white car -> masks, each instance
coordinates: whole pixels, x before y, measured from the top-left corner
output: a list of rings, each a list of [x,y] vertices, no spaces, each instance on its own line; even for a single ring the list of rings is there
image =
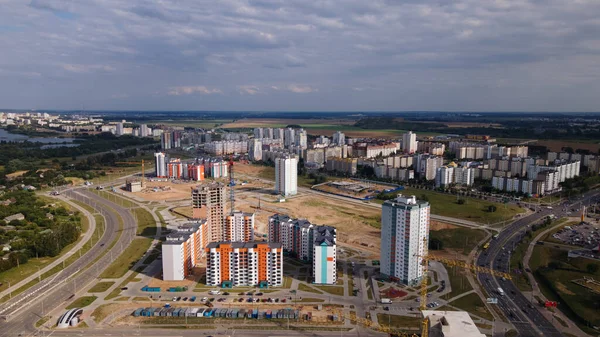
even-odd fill
[[[177,301],[177,297],[173,297],[172,301],[174,302]]]
[[[201,302],[206,302],[208,300],[207,297],[203,297],[201,300]]]

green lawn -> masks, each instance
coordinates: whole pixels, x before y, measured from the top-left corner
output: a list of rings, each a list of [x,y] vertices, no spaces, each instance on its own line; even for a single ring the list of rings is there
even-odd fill
[[[303,299],[293,300],[293,302],[301,303],[312,302],[324,302],[324,300],[323,299],[311,298],[301,298]]]
[[[93,287],[88,290],[89,293],[101,293],[107,291],[110,287],[114,285],[115,282],[97,282]]]
[[[441,241],[444,249],[462,250],[464,255],[468,255],[486,235],[484,231],[465,227],[459,227],[451,229],[445,229],[434,231],[433,230],[429,232],[430,236],[430,240],[437,239]]]
[[[340,286],[327,286],[315,285],[316,288],[328,293],[339,296],[344,296],[344,287]]]
[[[378,313],[377,318],[379,324],[389,326],[395,328],[406,328],[404,327],[419,329],[421,325],[422,319],[419,317],[414,317],[395,315],[384,314]]]
[[[320,294],[322,294],[322,292],[318,290],[303,283],[300,283],[298,286],[298,290],[308,292]]]
[[[79,298],[75,300],[64,309],[82,308],[88,306],[94,302],[97,298],[96,296],[85,296]]]
[[[447,267],[451,289],[450,293],[446,295],[446,300],[471,290],[473,289],[468,281],[467,277],[465,275],[466,271],[460,268],[454,267]]]
[[[449,303],[451,305],[468,312],[488,320],[494,320],[493,315],[488,311],[483,302],[476,293],[472,293],[462,297]]]
[[[113,262],[100,276],[100,278],[118,278],[123,276],[127,271],[131,269],[136,262],[141,258],[151,245],[152,240],[147,238],[138,238],[133,240],[123,253],[116,258]]]
[[[518,213],[523,213],[525,210],[513,204],[503,204],[472,198],[460,197],[466,201],[462,205],[457,203],[457,196],[446,194],[428,190],[424,190],[407,187],[401,193],[407,195],[414,195],[420,198],[426,195],[431,205],[431,213],[438,215],[458,218],[485,224],[492,224],[510,219]],[[498,209],[494,212],[488,212],[488,206],[495,205]],[[373,200],[376,202],[383,203],[383,200]]]
[[[121,292],[121,288],[122,288],[128,285],[128,283],[132,282],[132,280],[136,278],[138,274],[138,272],[134,272],[129,276],[117,287],[108,295],[106,296],[104,300],[109,300],[115,298],[119,296]]]
[[[137,235],[142,236],[149,238],[154,238],[157,231],[156,222],[153,217],[151,213],[142,208],[135,208],[134,213],[136,217],[138,225],[137,231]]]

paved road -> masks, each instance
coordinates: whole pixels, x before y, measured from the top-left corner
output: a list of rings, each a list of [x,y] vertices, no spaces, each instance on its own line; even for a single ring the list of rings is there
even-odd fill
[[[560,332],[546,319],[538,309],[538,305],[532,303],[532,299],[524,296],[512,282],[486,274],[477,274],[480,282],[489,295],[498,298],[498,306],[509,320],[515,327],[521,336],[537,336],[541,334],[545,336],[563,336]],[[566,216],[566,210],[561,206],[556,206],[552,209],[543,208],[538,212],[518,220],[506,227],[499,235],[497,239],[491,241],[489,248],[478,257],[477,264],[494,268],[505,272],[509,272],[510,253],[518,244],[531,224],[551,214],[559,218]],[[591,199],[598,195],[598,191],[590,191],[571,205],[564,207],[570,208],[574,205],[589,204]],[[498,296],[497,288],[502,288],[506,295]]]
[[[132,215],[125,208],[106,200],[83,188],[64,191],[64,195],[77,199],[95,208],[104,215],[106,222],[106,230],[102,237],[91,250],[56,276],[48,279],[30,289],[4,305],[7,311],[3,313],[5,320],[0,320],[0,337],[27,335],[35,331],[34,326],[35,322],[52,310],[77,297],[77,291],[97,278],[104,269],[110,265],[112,257],[116,258],[129,244],[135,235],[137,226]],[[119,234],[119,216],[123,221],[124,227],[119,239],[109,252],[87,269],[82,270],[88,264],[106,251],[109,245]],[[28,302],[33,305],[23,305]],[[22,302],[17,302],[25,298]]]

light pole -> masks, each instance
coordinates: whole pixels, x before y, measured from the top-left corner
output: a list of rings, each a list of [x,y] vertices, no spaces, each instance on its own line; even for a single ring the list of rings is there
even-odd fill
[[[12,299],[12,294],[10,281],[5,281],[7,280],[3,281],[8,283],[9,297],[9,299]]]

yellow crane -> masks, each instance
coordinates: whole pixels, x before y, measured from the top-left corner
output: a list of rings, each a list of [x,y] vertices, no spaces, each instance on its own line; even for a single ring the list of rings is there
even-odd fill
[[[141,173],[142,171],[141,178],[141,187],[143,188],[145,185],[144,176],[145,178],[145,161],[142,159],[141,161],[137,161],[119,162],[115,162],[115,164],[130,164],[128,165],[135,164],[141,164]]]
[[[420,311],[422,312],[426,310],[428,284],[427,279],[428,267],[429,261],[435,261],[440,262],[446,265],[470,270],[471,271],[477,273],[485,273],[511,280],[512,278],[510,274],[488,268],[470,264],[460,260],[449,259],[428,254],[424,256],[416,256],[422,258],[423,272],[423,277],[420,284]],[[417,337],[417,334],[408,332],[400,331],[388,326],[381,324],[377,327],[375,326],[374,322],[368,319],[357,317],[355,313],[350,314],[352,315],[346,315],[342,314],[341,316],[359,324],[362,326],[400,337]],[[421,324],[421,337],[429,337],[429,320],[424,314]],[[426,248],[427,242],[426,237],[423,242]]]

